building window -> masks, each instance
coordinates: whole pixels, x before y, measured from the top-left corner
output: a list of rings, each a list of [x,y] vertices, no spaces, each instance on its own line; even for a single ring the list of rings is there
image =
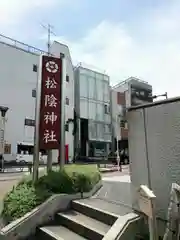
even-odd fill
[[[33,64],[33,72],[37,72],[37,65],[35,64]]]
[[[109,105],[108,107],[108,111],[110,114],[111,109]]]
[[[69,98],[66,97],[66,105],[69,105]]]
[[[108,105],[104,105],[104,110],[105,114],[109,114],[110,110],[109,112],[110,108]]]
[[[5,143],[4,149],[4,153],[7,154],[11,154],[11,144],[7,144]]]
[[[69,129],[69,124],[67,122],[65,125],[65,131],[67,131],[68,133]]]
[[[36,98],[36,89],[33,89],[32,92],[32,97],[35,98]]]
[[[35,120],[31,119],[25,118],[24,124],[25,126],[29,126],[34,127],[35,125]]]
[[[123,120],[120,121],[120,126],[121,128],[125,128],[125,121]]]
[[[70,76],[66,75],[66,82],[69,82],[69,77]]]

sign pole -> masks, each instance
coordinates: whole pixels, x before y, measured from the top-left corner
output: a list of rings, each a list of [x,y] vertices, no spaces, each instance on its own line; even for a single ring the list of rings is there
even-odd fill
[[[42,56],[40,56],[40,58],[37,77],[36,90],[35,110],[35,119],[34,136],[34,146],[33,163],[33,180],[34,184],[37,180],[38,178],[39,158],[39,130],[40,112],[41,94],[41,87],[42,69]]]
[[[65,90],[66,72],[66,62],[65,55],[61,53],[60,56],[60,57],[62,60],[62,73],[61,90],[61,119],[60,123],[61,125],[60,127],[61,131],[60,148],[60,168],[61,170],[64,166],[65,162]]]
[[[52,150],[48,150],[47,161],[47,173],[51,171],[52,169]]]

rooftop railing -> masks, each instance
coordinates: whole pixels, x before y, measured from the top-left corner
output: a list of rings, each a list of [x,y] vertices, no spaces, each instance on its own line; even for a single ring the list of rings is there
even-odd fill
[[[47,54],[47,52],[40,49],[36,48],[32,46],[19,41],[3,35],[1,33],[0,35],[0,41],[4,43],[15,47],[31,53],[38,54]]]
[[[114,88],[112,89],[117,88],[127,83],[128,83],[133,80],[146,84],[150,85],[149,84],[147,81],[144,81],[138,78],[134,77],[129,77],[129,78],[111,87]]]

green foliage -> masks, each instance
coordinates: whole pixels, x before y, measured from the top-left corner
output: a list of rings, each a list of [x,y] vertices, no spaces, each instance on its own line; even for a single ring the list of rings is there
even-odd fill
[[[38,205],[46,200],[51,194],[48,190],[37,188],[36,188],[31,184],[27,183],[24,183],[20,184],[16,187],[12,189],[12,190],[9,194],[8,193],[4,199],[4,206],[3,210],[2,215],[6,222],[10,222],[22,216],[33,209],[34,208]]]
[[[87,192],[91,190],[92,188],[92,186],[91,181],[89,177],[82,173],[74,173],[72,178],[74,183],[74,188],[76,192],[80,192],[82,196],[83,192]]]
[[[52,171],[47,175],[43,176],[37,181],[36,186],[40,188],[47,189],[53,193],[56,194],[61,193],[65,193],[69,194],[74,192],[73,183],[72,178],[63,170],[58,171],[60,172]]]
[[[90,191],[93,187],[101,178],[101,176],[96,166],[76,165],[66,166],[63,170],[56,171],[52,171],[45,175],[42,174],[38,181],[33,186],[32,180],[28,177],[21,180],[18,185],[11,190],[4,198],[4,206],[2,216],[7,223],[8,223],[16,219],[21,217],[42,203],[48,198],[54,194],[58,194],[62,193],[67,194],[72,194],[78,192],[82,193]]]

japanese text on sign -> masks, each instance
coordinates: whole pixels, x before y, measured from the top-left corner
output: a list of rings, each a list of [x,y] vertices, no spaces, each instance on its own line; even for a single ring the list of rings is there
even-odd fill
[[[42,59],[42,76],[41,93],[41,97],[40,120],[40,148],[43,149],[59,149],[60,139],[60,122],[61,108],[60,104],[61,100],[61,85],[62,67],[62,63],[60,58],[56,58],[47,56],[43,56]]]

